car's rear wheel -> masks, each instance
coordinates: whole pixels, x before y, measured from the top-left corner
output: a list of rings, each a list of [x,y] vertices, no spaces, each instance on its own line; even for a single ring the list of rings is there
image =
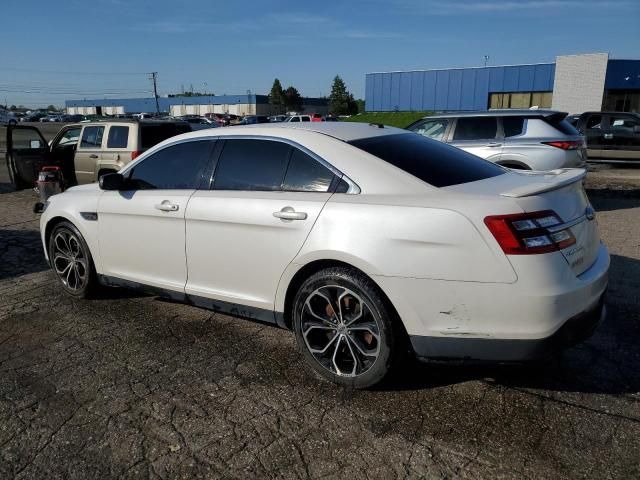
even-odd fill
[[[50,262],[53,270],[65,291],[71,295],[81,298],[86,298],[91,294],[96,285],[96,274],[92,258],[88,247],[83,237],[74,225],[69,222],[61,222],[55,226],[50,236],[48,248]]]
[[[306,280],[299,289],[293,303],[293,325],[298,345],[312,371],[335,383],[356,388],[367,388],[379,383],[393,368],[397,361],[400,348],[396,319],[376,285],[362,273],[348,268],[331,268],[316,273]]]

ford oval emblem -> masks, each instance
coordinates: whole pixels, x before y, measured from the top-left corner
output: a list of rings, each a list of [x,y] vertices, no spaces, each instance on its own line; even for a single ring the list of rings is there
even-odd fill
[[[594,209],[590,206],[587,206],[585,209],[585,215],[588,220],[593,220],[595,217],[595,213]]]

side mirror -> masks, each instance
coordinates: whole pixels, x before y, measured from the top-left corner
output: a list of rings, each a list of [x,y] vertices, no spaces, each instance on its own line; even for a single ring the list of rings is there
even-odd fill
[[[123,175],[119,173],[111,173],[103,175],[99,178],[99,185],[102,190],[120,190],[124,187],[125,181]]]

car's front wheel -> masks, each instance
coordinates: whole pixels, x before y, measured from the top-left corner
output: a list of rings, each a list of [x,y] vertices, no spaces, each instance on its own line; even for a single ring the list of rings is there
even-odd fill
[[[299,289],[293,303],[293,325],[298,345],[309,367],[322,377],[338,384],[355,388],[367,388],[379,383],[392,370],[398,359],[401,348],[399,329],[396,319],[376,285],[364,274],[350,268],[330,268],[316,273],[306,280]]]
[[[50,262],[53,270],[65,291],[74,296],[81,298],[89,296],[95,287],[96,281],[96,274],[92,258],[88,247],[83,237],[74,225],[69,222],[61,222],[55,226],[50,236],[48,248]]]

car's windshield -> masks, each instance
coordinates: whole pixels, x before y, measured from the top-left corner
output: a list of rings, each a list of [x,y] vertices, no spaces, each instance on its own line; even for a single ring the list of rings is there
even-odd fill
[[[476,181],[497,176],[506,172],[503,168],[459,149],[434,140],[430,140],[418,134],[412,133],[407,133],[365,138],[349,142],[350,144],[375,156],[436,187],[443,187]]]

